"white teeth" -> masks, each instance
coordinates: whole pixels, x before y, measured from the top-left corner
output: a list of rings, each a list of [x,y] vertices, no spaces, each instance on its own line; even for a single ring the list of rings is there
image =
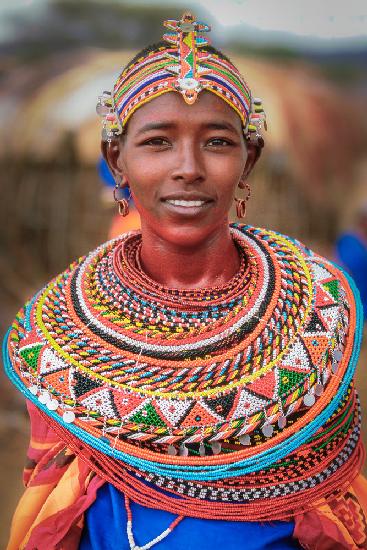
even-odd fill
[[[176,206],[191,207],[199,207],[206,203],[204,202],[206,201],[194,200],[167,200],[167,202],[171,204]]]

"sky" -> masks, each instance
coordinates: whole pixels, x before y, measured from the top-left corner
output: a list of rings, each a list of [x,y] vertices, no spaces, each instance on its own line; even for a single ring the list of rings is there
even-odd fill
[[[186,5],[195,12],[201,6],[213,16],[211,24],[217,23],[225,31],[231,32],[231,28],[236,28],[241,23],[245,24],[259,31],[273,33],[286,33],[310,42],[315,39],[339,41],[345,39],[353,39],[358,38],[367,42],[367,0],[185,0],[180,0],[180,5]],[[3,14],[20,11],[27,12],[33,16],[46,4],[53,0],[0,0],[0,39],[4,37],[9,30],[1,21]],[[133,4],[167,5],[168,11],[170,4],[175,5],[175,0],[134,0]],[[256,31],[251,36],[251,40],[256,40]],[[114,0],[123,5],[125,0]]]
[[[200,4],[204,4],[214,17],[224,25],[229,27],[242,22],[261,30],[287,32],[303,36],[322,38],[348,38],[363,35],[367,37],[367,2],[360,0],[233,0],[227,1],[219,0],[199,1]]]

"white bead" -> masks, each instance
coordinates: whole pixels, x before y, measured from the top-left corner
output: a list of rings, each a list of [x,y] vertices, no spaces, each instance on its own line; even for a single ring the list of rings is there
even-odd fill
[[[75,414],[73,411],[69,410],[68,410],[63,413],[63,421],[66,423],[70,423],[74,422],[75,418]]]
[[[59,402],[55,399],[50,399],[46,404],[46,405],[49,410],[53,410],[53,411],[57,410],[58,406],[59,406]]]
[[[39,396],[38,399],[40,403],[45,404],[50,400],[50,396],[48,392],[44,390],[43,390]]]
[[[38,387],[37,385],[33,385],[29,387],[29,390],[31,394],[36,395],[38,394]]]

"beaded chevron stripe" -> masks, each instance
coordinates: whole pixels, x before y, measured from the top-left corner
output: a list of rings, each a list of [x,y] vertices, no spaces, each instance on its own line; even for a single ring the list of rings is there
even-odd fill
[[[229,483],[228,494],[257,500],[238,477],[251,475],[265,479],[264,471],[270,468],[268,492],[273,492],[289,459],[294,467],[293,493],[309,483],[312,487],[320,481],[327,487],[327,478],[341,480],[341,472],[349,471],[360,455],[357,405],[351,382],[359,351],[361,332],[360,303],[354,299],[354,286],[338,268],[295,241],[272,231],[234,224],[230,230],[242,260],[238,273],[223,287],[185,291],[163,287],[146,276],[140,266],[141,235],[132,232],[107,243],[73,264],[41,291],[20,311],[10,331],[5,352],[6,369],[10,378],[71,440],[76,437],[107,460],[117,461],[133,478],[165,488],[175,487],[178,493],[191,498],[191,481],[214,484],[216,496],[219,482]],[[320,445],[310,446],[319,433],[325,434]],[[323,477],[323,466],[330,472]]]
[[[158,476],[129,468],[100,452],[87,447],[80,447],[80,441],[52,420],[52,427],[74,452],[81,455],[84,459],[98,475],[113,484],[129,498],[145,506],[162,509],[180,515],[184,508],[186,516],[223,520],[256,521],[287,519],[296,513],[300,513],[312,508],[314,501],[324,497],[331,497],[342,487],[353,479],[360,469],[364,459],[364,454],[360,439],[360,412],[358,399],[352,387],[350,387],[345,398],[333,416],[319,432],[297,451],[267,468],[256,473],[217,482],[187,482],[171,477]]]

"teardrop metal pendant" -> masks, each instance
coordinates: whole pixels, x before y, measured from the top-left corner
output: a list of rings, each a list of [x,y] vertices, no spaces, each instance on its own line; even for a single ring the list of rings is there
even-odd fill
[[[343,355],[341,350],[339,349],[335,349],[333,353],[333,356],[334,360],[339,361],[341,360]]]
[[[167,451],[168,455],[173,456],[177,455],[177,449],[173,446],[175,445],[169,444],[171,445],[168,445]]]
[[[241,444],[242,445],[247,446],[251,444],[251,440],[249,435],[248,434],[244,434],[239,437],[239,441]]]
[[[222,446],[220,442],[216,441],[212,443],[211,446],[213,454],[216,455],[220,453],[221,452],[221,448]]]
[[[189,452],[189,451],[185,443],[183,443],[180,445],[179,452],[180,456],[184,456],[184,457],[188,456]]]
[[[320,397],[322,394],[324,390],[324,388],[322,384],[321,383],[317,383],[315,387],[315,388],[314,392],[317,397]]]
[[[272,425],[270,424],[264,424],[261,429],[262,432],[264,436],[268,438],[272,436],[273,434],[274,429]]]
[[[331,369],[333,374],[337,374],[336,373],[338,370],[338,366],[339,366],[338,362],[334,361],[333,361]]]
[[[286,426],[287,420],[285,416],[284,415],[280,415],[277,422],[280,429],[282,429]]]

